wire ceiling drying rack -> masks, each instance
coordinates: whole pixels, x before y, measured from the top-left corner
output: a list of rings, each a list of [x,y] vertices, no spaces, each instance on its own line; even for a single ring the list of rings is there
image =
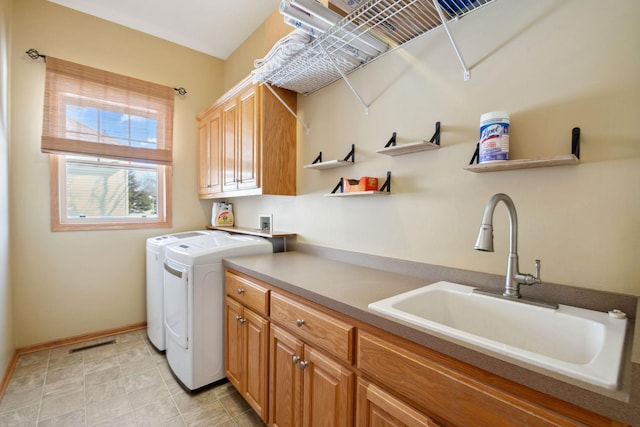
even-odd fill
[[[464,71],[464,80],[469,79],[469,71],[449,30],[447,24],[460,18],[496,0],[369,0],[340,20],[327,31],[319,35],[302,50],[279,68],[259,77],[261,82],[305,94],[314,92],[342,78],[358,98],[368,112],[368,106],[349,81],[347,75],[412,40],[442,26],[446,31]],[[376,47],[375,54],[370,54],[372,45]]]

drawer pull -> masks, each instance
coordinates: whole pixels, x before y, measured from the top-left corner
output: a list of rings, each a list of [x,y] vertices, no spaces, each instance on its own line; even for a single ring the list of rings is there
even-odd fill
[[[301,361],[300,360],[299,365],[301,369],[305,369],[308,365],[309,363],[305,361]]]
[[[296,324],[298,327],[302,327],[304,325],[305,321],[302,319],[298,319],[296,320]]]
[[[292,359],[293,364],[297,364],[300,360],[301,358],[298,356],[293,356]]]
[[[245,290],[242,288],[238,288],[237,291],[238,295],[240,295],[244,294]]]

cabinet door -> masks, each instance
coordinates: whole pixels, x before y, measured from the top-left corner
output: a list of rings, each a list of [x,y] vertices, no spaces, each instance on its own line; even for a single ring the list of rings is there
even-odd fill
[[[440,425],[431,419],[378,387],[359,378],[358,385],[357,398],[356,427],[436,427]]]
[[[222,137],[221,133],[222,129],[221,122],[221,110],[218,109],[211,118],[209,125],[209,172],[208,176],[209,184],[209,193],[218,193],[222,191],[222,176],[221,167],[222,145]]]
[[[221,153],[222,149],[221,144],[221,109],[216,109],[203,118],[200,122],[198,128],[198,168],[199,196],[205,196],[223,191],[222,190],[221,175]]]
[[[222,129],[222,149],[223,153],[222,166],[222,183],[223,191],[233,191],[238,189],[238,178],[236,173],[237,169],[236,164],[237,157],[236,146],[238,131],[238,107],[237,98],[232,98],[223,105],[221,121]]]
[[[236,161],[238,186],[239,189],[250,189],[260,187],[259,177],[260,133],[260,93],[256,85],[251,85],[239,95],[239,130],[237,142],[237,163]]]
[[[210,141],[209,128],[209,124],[206,117],[198,124],[198,194],[201,196],[206,196],[209,191],[209,145]]]
[[[243,326],[240,321],[242,318],[242,307],[239,303],[228,297],[225,297],[225,317],[226,321],[225,330],[225,366],[226,376],[238,391],[242,392],[243,388],[242,379],[243,375],[242,373],[244,364],[242,331]]]
[[[269,379],[270,383],[269,396],[270,405],[269,410],[269,424],[273,427],[296,427],[301,425],[302,383],[302,372],[298,364],[303,355],[303,343],[285,331],[271,324],[270,331],[270,372]]]
[[[245,365],[243,383],[244,381],[243,396],[252,407],[261,417],[265,421],[267,421],[267,413],[268,403],[267,399],[268,379],[268,352],[269,322],[249,309],[244,306],[244,313],[243,317],[246,321],[243,326],[244,340],[245,347],[244,350]]]
[[[309,346],[305,346],[303,362],[300,362],[304,368],[303,386],[304,390],[303,411],[303,423],[304,427],[321,426],[347,427],[353,425],[355,373]]]

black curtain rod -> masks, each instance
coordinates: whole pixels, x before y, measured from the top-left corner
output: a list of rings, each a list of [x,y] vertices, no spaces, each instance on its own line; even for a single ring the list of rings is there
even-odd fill
[[[31,59],[36,60],[40,58],[43,58],[46,63],[46,55],[41,54],[35,49],[31,48],[25,52]],[[174,88],[174,89],[178,94],[183,96],[187,94],[186,88],[182,87],[178,87],[180,88]]]

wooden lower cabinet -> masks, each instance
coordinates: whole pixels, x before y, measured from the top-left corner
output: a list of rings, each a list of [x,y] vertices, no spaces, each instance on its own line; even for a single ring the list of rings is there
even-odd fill
[[[268,385],[268,344],[269,322],[265,319],[231,298],[226,297],[225,310],[226,323],[225,342],[225,367],[227,377],[258,415],[266,422],[268,413],[268,401],[267,397]]]
[[[359,331],[358,336],[357,366],[361,374],[393,391],[396,397],[413,403],[412,404],[430,414],[445,426],[541,426],[603,426],[620,425],[611,420],[518,385],[427,349],[420,349],[415,352],[408,349],[409,344],[396,338],[392,341],[367,332]]]
[[[288,332],[271,324],[270,345],[270,417],[269,422],[271,426],[286,427],[303,426],[307,427],[322,426],[348,427],[353,425],[355,386],[355,375],[353,371],[325,355],[320,351],[306,344]]]
[[[433,420],[387,392],[363,379],[358,379],[357,400],[356,425],[358,427],[437,427],[442,426]]]
[[[448,426],[590,426],[619,426],[623,424],[480,369],[316,304],[284,292],[249,276],[226,272],[226,370],[229,379],[261,417],[273,427],[328,426],[335,427]]]

